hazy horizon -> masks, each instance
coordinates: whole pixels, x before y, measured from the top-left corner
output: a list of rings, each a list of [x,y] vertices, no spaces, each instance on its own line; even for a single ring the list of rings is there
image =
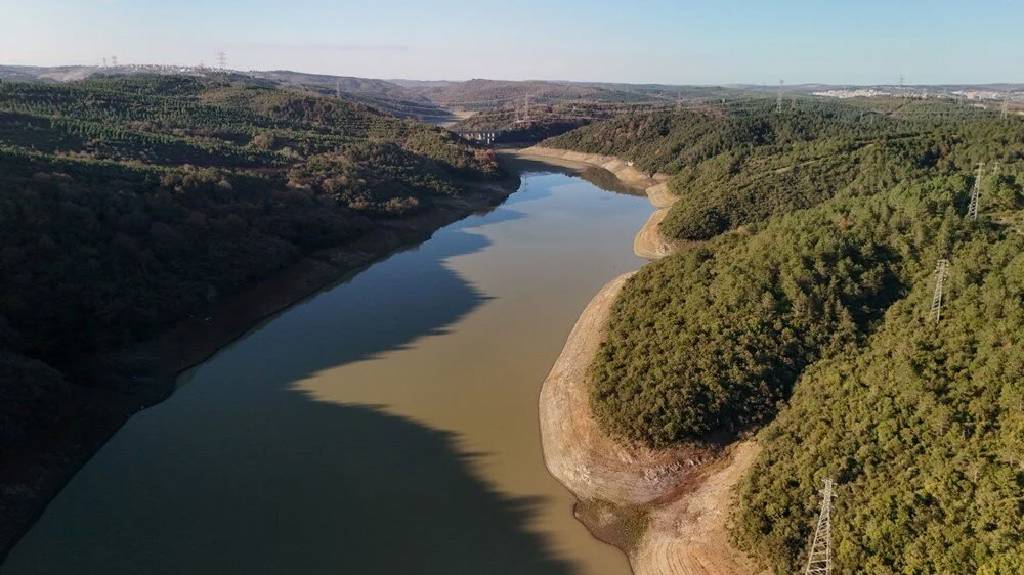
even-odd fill
[[[446,0],[428,6],[406,1],[388,0],[369,6],[351,2],[255,0],[246,4],[185,0],[169,6],[150,0],[41,0],[31,3],[0,0],[5,17],[0,27],[0,64],[39,65],[96,65],[117,55],[120,63],[215,65],[219,51],[227,52],[228,68],[240,70],[289,70],[318,74],[389,79],[464,81],[472,78],[686,85],[775,85],[781,77],[788,84],[896,85],[902,77],[907,85],[1009,83],[1024,82],[1024,74],[1015,55],[1024,49],[1016,24],[1024,20],[1024,6],[1009,0],[990,0],[969,5],[951,1],[890,3],[871,0],[850,5],[821,5],[807,1],[787,1],[774,4],[730,2],[703,5],[657,0],[627,6],[605,0],[550,3],[531,0],[515,5],[484,1]]]
[[[767,84],[746,82],[724,83],[695,83],[679,84],[655,82],[626,82],[591,80],[569,80],[557,78],[542,79],[538,78],[506,79],[487,77],[477,77],[461,79],[435,78],[416,78],[359,76],[295,69],[274,68],[242,70],[228,66],[224,72],[243,74],[290,73],[306,75],[383,81],[393,83],[405,82],[426,83],[455,83],[475,81],[504,82],[537,82],[577,84],[684,87],[708,87],[737,88],[752,87],[768,89],[778,89],[778,82]],[[964,82],[958,81],[935,83],[914,83],[904,82],[903,88],[953,86],[1024,86],[1024,81],[996,81]],[[835,83],[808,81],[808,82],[784,84],[784,88],[794,88],[803,86],[846,87],[850,88],[891,87],[899,86],[898,82],[859,83]],[[0,62],[0,66],[49,69],[101,67],[95,64],[85,63],[68,63],[46,64],[25,63],[9,64]],[[184,68],[196,67],[192,64],[143,62],[119,62],[120,67],[143,66],[180,66]],[[204,63],[210,72],[219,72],[215,65]]]

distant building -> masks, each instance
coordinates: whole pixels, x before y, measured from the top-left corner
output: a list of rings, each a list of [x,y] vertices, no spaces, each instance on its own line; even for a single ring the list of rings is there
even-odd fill
[[[813,95],[818,96],[838,98],[871,97],[888,96],[892,95],[892,92],[882,90],[873,88],[860,88],[856,89],[836,89],[814,92]]]

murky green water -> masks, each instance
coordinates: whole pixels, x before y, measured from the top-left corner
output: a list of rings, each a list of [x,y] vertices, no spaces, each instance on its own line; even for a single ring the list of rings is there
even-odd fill
[[[168,401],[134,416],[55,499],[39,522],[11,553],[2,574],[346,574],[350,573],[523,574],[625,574],[629,568],[622,553],[591,538],[570,515],[570,496],[545,472],[539,440],[537,402],[540,386],[579,313],[604,282],[642,263],[632,253],[632,237],[652,210],[644,198],[604,191],[578,178],[556,173],[527,173],[522,188],[498,209],[445,227],[419,247],[395,255],[278,316],[183,377],[179,391]]]

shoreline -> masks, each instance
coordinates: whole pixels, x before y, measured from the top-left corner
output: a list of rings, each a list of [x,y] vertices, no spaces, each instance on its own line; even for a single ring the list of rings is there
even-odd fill
[[[627,187],[645,194],[652,205],[657,208],[637,233],[634,239],[634,253],[638,256],[647,259],[658,259],[669,255],[678,249],[678,245],[660,234],[659,225],[668,214],[669,209],[679,198],[668,190],[667,175],[659,173],[648,175],[636,169],[628,162],[609,156],[538,146],[532,146],[514,151],[518,158],[574,169],[580,169],[584,167],[594,168],[606,171]]]
[[[0,468],[0,513],[5,519],[0,525],[0,567],[13,547],[45,511],[47,505],[100,448],[137,412],[160,403],[174,394],[179,374],[201,363],[246,334],[272,316],[344,280],[380,260],[429,239],[436,230],[469,216],[498,206],[519,188],[519,172],[511,171],[505,178],[491,182],[464,183],[472,191],[463,198],[441,201],[431,209],[402,220],[382,220],[375,229],[347,244],[307,255],[287,267],[219,303],[210,317],[182,319],[153,340],[89,360],[79,377],[72,377],[73,401],[61,410],[61,421],[26,445]],[[82,379],[104,383],[95,388],[73,383]]]
[[[731,545],[727,529],[728,511],[732,489],[750,467],[760,448],[754,440],[740,440],[724,446],[709,442],[659,450],[619,443],[602,432],[590,412],[588,369],[606,333],[606,326],[613,304],[634,271],[611,279],[592,299],[570,332],[564,347],[543,384],[539,399],[539,416],[545,463],[550,473],[577,499],[572,513],[596,538],[619,548],[627,555],[634,574],[737,575],[759,572],[747,557]],[[626,185],[641,185],[655,210],[635,238],[634,249],[638,256],[651,259],[667,256],[679,248],[657,234],[657,226],[677,198],[669,193],[665,181],[639,174],[625,163],[602,156],[547,148],[518,150],[520,156],[565,167],[615,167]]]

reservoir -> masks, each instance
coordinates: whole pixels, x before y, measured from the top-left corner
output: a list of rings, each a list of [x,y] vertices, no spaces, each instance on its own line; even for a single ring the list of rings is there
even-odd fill
[[[645,197],[604,190],[575,175],[533,168],[523,173],[521,188],[499,207],[444,227],[420,245],[395,254],[270,319],[180,378],[178,390],[169,400],[135,415],[88,463],[50,505],[0,570],[3,575],[54,574],[531,574],[625,574],[630,571],[623,553],[592,538],[571,513],[572,498],[545,470],[540,444],[537,406],[540,387],[581,311],[606,281],[644,263],[632,253],[632,238],[653,210]]]

